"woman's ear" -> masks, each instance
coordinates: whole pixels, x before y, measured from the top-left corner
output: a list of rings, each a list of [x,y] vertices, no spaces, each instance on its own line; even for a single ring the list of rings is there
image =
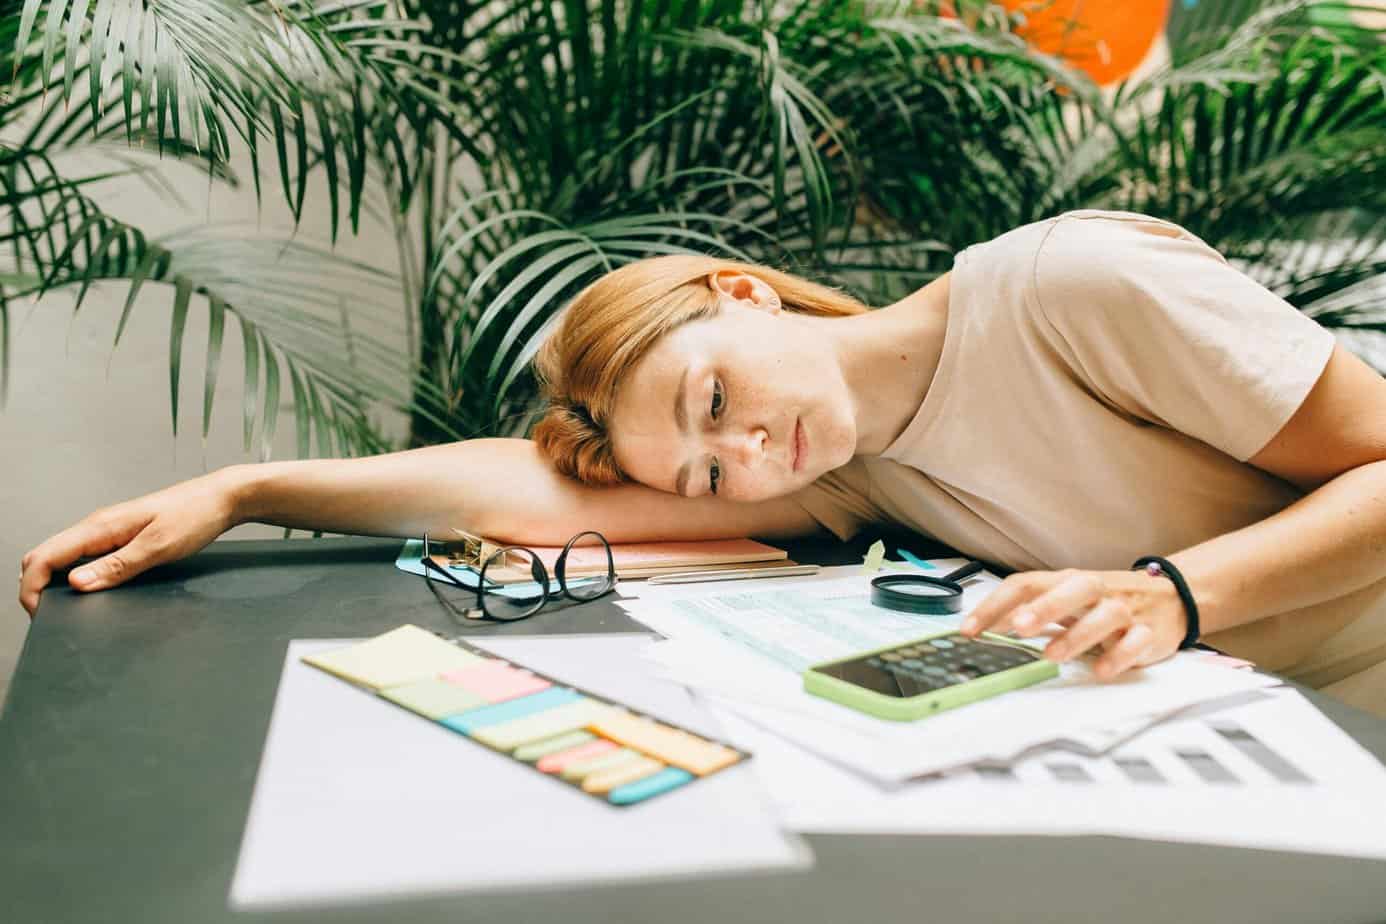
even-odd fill
[[[779,294],[767,283],[757,277],[746,273],[730,270],[724,270],[711,274],[708,278],[709,286],[727,298],[741,303],[746,306],[776,314],[782,310],[782,304]]]

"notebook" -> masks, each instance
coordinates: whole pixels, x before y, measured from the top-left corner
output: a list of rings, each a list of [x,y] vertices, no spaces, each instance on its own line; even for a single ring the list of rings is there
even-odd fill
[[[611,544],[612,556],[619,578],[626,580],[690,570],[719,570],[731,568],[775,568],[795,565],[786,551],[748,538],[737,539]],[[443,551],[431,557],[445,567],[467,566],[479,569],[480,563],[499,551],[503,545],[455,530],[461,538],[445,545]],[[571,548],[564,571],[568,577],[605,575],[607,567],[605,552],[599,545],[582,545]],[[512,553],[505,567],[489,566],[486,577],[501,584],[531,581],[534,577],[520,555]],[[562,548],[557,546],[526,546],[534,551],[552,576]]]

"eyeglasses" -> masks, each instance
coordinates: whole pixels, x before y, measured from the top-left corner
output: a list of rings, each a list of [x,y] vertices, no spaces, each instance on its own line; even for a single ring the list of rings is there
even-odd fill
[[[595,531],[583,531],[570,538],[555,561],[554,572],[559,590],[552,592],[548,570],[538,555],[531,549],[521,546],[506,546],[490,554],[480,566],[475,588],[464,583],[451,571],[432,560],[429,537],[424,534],[422,562],[425,580],[435,597],[456,616],[469,620],[515,622],[535,615],[552,600],[564,596],[573,602],[567,604],[590,602],[614,590],[617,580],[611,548],[605,537]],[[430,575],[437,575],[453,586],[476,593],[476,607],[460,610],[441,590]],[[570,554],[576,549],[583,558],[594,558],[583,570],[595,567],[598,574],[570,579],[567,575]],[[517,574],[531,576],[532,583],[512,583]],[[488,571],[495,578],[503,569],[508,582],[488,579]],[[595,543],[579,545],[582,539],[595,538]],[[599,573],[604,556],[605,574]]]

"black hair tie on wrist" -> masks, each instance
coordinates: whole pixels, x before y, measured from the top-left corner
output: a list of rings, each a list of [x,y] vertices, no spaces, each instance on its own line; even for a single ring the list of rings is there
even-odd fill
[[[1179,646],[1180,650],[1191,648],[1198,642],[1200,631],[1199,615],[1196,604],[1185,580],[1180,572],[1167,559],[1157,556],[1147,556],[1139,559],[1132,565],[1132,570],[1143,569],[1151,576],[1164,576],[1169,578],[1173,583],[1186,611],[1186,633]]]

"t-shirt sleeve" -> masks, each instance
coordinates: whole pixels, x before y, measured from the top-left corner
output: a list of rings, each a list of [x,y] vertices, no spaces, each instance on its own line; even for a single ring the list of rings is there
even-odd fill
[[[1245,463],[1267,444],[1298,409],[1325,368],[1336,341],[1330,331],[1235,268],[1195,235],[1172,223],[1129,213],[1079,213],[1058,218],[1038,247],[1033,268],[1033,311],[1077,376],[1103,400],[1145,421],[1186,433]]]
[[[881,510],[871,499],[869,476],[863,458],[857,457],[841,467],[822,475],[812,483],[794,494],[792,498],[817,521],[843,541],[851,539],[865,524],[885,519]]]

